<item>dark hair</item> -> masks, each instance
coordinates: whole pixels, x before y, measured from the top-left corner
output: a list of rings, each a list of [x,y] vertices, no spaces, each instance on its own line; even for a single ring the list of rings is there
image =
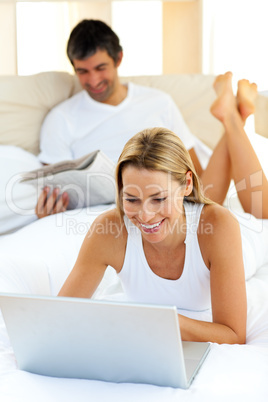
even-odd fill
[[[82,60],[86,59],[96,53],[97,50],[106,50],[109,56],[117,63],[119,54],[122,50],[118,36],[115,33],[108,25],[103,22],[99,20],[94,20],[82,20],[72,31],[69,38],[67,46],[67,54],[71,63],[73,64],[73,59]]]

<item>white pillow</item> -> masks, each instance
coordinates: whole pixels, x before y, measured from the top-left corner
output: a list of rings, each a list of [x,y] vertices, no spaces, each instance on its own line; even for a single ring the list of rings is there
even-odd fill
[[[74,79],[73,75],[63,72],[46,72],[28,76],[0,76],[0,143],[4,145],[15,145],[31,152],[35,154],[39,154],[39,138],[41,125],[45,117],[49,110],[72,95],[74,83]]]
[[[41,165],[36,156],[18,147],[6,145],[0,145],[0,234],[6,233],[17,229],[37,219],[34,210],[37,200],[37,192],[33,187],[19,182],[20,173],[23,172],[39,168]]]

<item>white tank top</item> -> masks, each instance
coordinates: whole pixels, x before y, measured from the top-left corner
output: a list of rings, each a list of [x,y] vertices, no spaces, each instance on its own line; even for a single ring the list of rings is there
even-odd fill
[[[187,229],[185,242],[186,246],[184,266],[182,274],[179,279],[175,280],[165,279],[155,274],[149,266],[144,253],[141,232],[127,217],[124,217],[125,223],[128,233],[127,245],[124,262],[122,269],[118,274],[122,283],[123,288],[127,296],[128,300],[136,302],[170,305],[174,305],[180,310],[203,311],[211,308],[210,282],[210,272],[203,260],[199,246],[197,235],[197,231],[201,212],[204,204],[196,204],[185,202],[184,204],[186,219]]]

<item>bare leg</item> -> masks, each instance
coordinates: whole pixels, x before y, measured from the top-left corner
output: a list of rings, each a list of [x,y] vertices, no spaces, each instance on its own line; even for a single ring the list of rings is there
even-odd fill
[[[243,79],[238,82],[237,97],[237,104],[240,115],[243,121],[245,122],[248,116],[254,113],[255,109],[254,105],[257,94],[257,86],[255,83],[251,83],[247,80]]]
[[[218,96],[211,108],[212,114],[222,122],[225,128],[225,138],[231,164],[232,175],[235,183],[240,201],[245,211],[250,213],[259,218],[268,218],[268,182],[264,174],[260,163],[244,130],[244,122],[248,115],[254,112],[254,102],[257,92],[257,88],[255,84],[251,84],[246,80],[240,81],[238,87],[238,96],[236,100],[232,90],[232,73],[227,73],[216,78],[214,87]]]
[[[202,173],[201,178],[205,195],[217,203],[222,204],[225,200],[232,176],[231,163],[228,147],[227,141],[226,134],[224,134],[215,148],[211,157],[208,164],[207,168]],[[223,80],[223,76],[218,76],[214,83],[214,87],[217,93],[219,89],[219,82]],[[213,105],[213,107],[217,103],[217,99]],[[231,73],[226,73],[231,75],[232,77]],[[233,97],[231,100],[233,101]]]
[[[231,168],[231,163],[227,144],[226,135],[224,134],[216,146],[207,166],[206,170],[203,171],[201,177],[204,193],[206,196],[215,202],[222,204],[226,197],[229,188],[232,175]]]

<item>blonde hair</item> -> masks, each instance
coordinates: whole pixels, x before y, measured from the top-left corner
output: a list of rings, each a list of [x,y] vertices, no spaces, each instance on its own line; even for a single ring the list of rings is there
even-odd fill
[[[122,217],[123,213],[122,206],[122,190],[123,186],[122,175],[123,169],[127,166],[131,165],[140,169],[145,169],[170,173],[182,186],[186,184],[186,172],[192,171],[193,189],[190,195],[185,197],[186,200],[195,203],[213,204],[213,202],[204,196],[201,185],[190,156],[183,143],[178,136],[171,131],[165,128],[157,128],[146,129],[133,136],[126,144],[118,160],[115,174],[117,194],[117,207]]]

